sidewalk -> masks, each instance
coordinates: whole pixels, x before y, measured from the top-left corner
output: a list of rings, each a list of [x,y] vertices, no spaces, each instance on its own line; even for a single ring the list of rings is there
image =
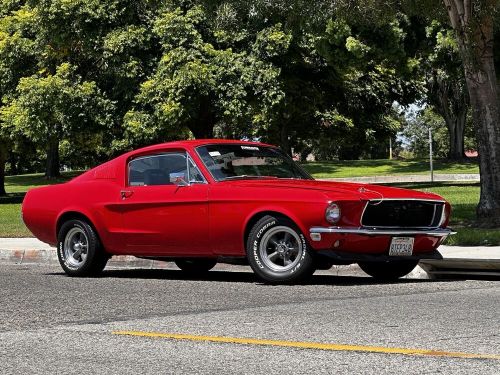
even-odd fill
[[[500,277],[500,246],[490,247],[474,247],[440,246],[438,250],[443,255],[443,260],[423,260],[419,263],[420,268],[412,272],[413,277],[424,278],[424,270],[430,277],[455,275],[484,276]],[[54,248],[34,238],[0,238],[0,263],[15,264],[58,264],[57,254]],[[114,256],[108,264],[113,267],[138,268],[148,268],[177,269],[172,263],[137,258],[133,256]],[[350,275],[358,273],[351,267],[334,267],[333,271],[338,275]],[[220,264],[217,269],[226,270],[236,267],[228,265]]]
[[[420,267],[426,271],[431,277],[436,276],[458,275],[489,276],[500,277],[500,246],[484,247],[470,247],[448,246],[440,246],[438,250],[443,256],[443,260],[423,260],[419,263]]]

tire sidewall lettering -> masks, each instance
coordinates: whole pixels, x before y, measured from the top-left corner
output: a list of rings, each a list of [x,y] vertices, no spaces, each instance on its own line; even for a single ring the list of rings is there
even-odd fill
[[[67,259],[65,255],[64,248],[63,248],[67,233],[69,232],[69,230],[76,227],[81,229],[87,236],[88,238],[88,234],[86,230],[83,226],[78,223],[72,223],[72,225],[67,228],[64,232],[64,234],[60,239],[58,242],[58,247],[57,247],[61,260],[68,269],[75,270],[75,271],[85,266],[86,262],[83,263],[80,267],[76,267],[67,262]]]
[[[276,220],[274,220],[268,223],[267,223],[258,231],[256,235],[256,239],[253,242],[252,248],[253,252],[253,258],[260,269],[266,269],[260,260],[260,258],[258,252],[260,241],[261,238],[265,231],[266,231],[271,227],[275,225],[276,225]]]
[[[258,231],[257,236],[256,234],[257,239],[260,239],[263,233],[270,227],[276,225],[276,221],[274,220],[266,224]]]
[[[307,247],[307,243],[302,233],[298,233],[299,235],[299,237],[302,243],[303,251],[299,262],[294,268],[290,270],[290,273],[293,273],[299,270],[300,266],[301,267],[306,256]]]
[[[253,257],[256,263],[259,268],[264,269],[264,265],[262,264],[258,255],[258,242],[256,239],[253,243]]]

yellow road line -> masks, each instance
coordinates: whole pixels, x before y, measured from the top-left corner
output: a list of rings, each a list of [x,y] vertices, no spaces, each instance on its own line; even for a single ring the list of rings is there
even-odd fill
[[[117,335],[135,336],[153,338],[160,338],[177,340],[198,341],[250,345],[255,345],[285,347],[334,351],[347,351],[377,353],[424,356],[430,356],[477,359],[487,359],[500,360],[500,355],[490,354],[478,354],[458,352],[452,352],[422,349],[395,348],[387,347],[357,345],[335,344],[331,343],[305,342],[245,338],[214,336],[193,335],[185,334],[163,333],[136,331],[113,331],[112,334]]]

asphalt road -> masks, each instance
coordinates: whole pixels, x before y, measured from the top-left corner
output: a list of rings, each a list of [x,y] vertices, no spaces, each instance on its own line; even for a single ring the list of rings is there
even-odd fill
[[[67,278],[57,267],[0,265],[0,373],[68,374],[215,373],[268,374],[311,373],[422,374],[500,374],[500,285],[498,281],[450,281],[406,280],[390,284],[379,284],[366,277],[315,276],[308,285],[274,286],[262,284],[249,272],[213,271],[203,278],[194,279],[172,270],[106,270],[101,278]],[[115,331],[133,331],[188,335],[184,340],[121,335]],[[407,355],[386,353],[390,348],[440,350],[442,355]],[[456,357],[452,352],[498,355],[497,359],[473,359]],[[242,344],[231,338],[280,340],[272,345],[258,341]],[[198,341],[200,335],[222,337],[223,342]],[[287,347],[291,342],[304,342],[312,348]],[[331,344],[326,350],[319,350],[309,343]],[[339,347],[337,344],[360,345],[368,348]],[[372,353],[374,346],[382,353]]]

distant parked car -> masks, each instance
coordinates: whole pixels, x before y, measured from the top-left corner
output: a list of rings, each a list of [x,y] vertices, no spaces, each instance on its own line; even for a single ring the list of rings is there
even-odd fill
[[[410,273],[421,258],[440,257],[436,249],[451,231],[447,226],[451,206],[437,194],[364,184],[316,181],[277,147],[260,143],[222,140],[194,140],[160,144],[130,152],[88,171],[66,183],[33,189],[27,193],[22,208],[24,222],[37,238],[56,246],[60,263],[67,275],[86,276],[100,273],[112,255],[133,255],[137,257],[173,261],[184,271],[198,273],[210,270],[218,262],[249,264],[260,278],[272,283],[295,282],[310,275],[317,269],[327,269],[333,265],[358,263],[365,272],[378,279],[393,280]]]

